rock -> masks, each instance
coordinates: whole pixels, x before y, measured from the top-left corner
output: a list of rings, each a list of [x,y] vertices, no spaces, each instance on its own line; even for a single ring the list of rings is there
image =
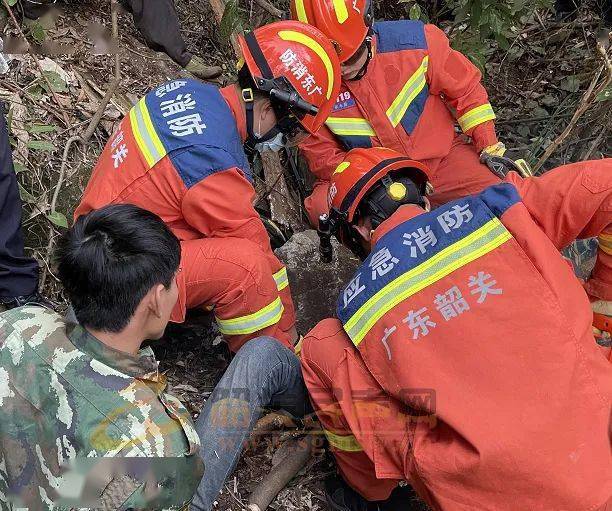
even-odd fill
[[[359,260],[347,249],[333,240],[334,250],[333,262],[329,263],[320,262],[319,249],[319,239],[316,231],[309,230],[304,232],[297,233],[284,245],[276,251],[277,256],[286,264],[293,298],[296,309],[297,323],[297,329],[300,334],[305,334],[321,320],[326,318],[335,316],[337,298],[344,287],[351,279],[359,264]]]

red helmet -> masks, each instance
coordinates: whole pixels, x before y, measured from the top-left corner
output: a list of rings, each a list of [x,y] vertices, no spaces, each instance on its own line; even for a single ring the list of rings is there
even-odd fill
[[[331,40],[338,54],[341,63],[345,62],[354,55],[364,42],[371,28],[373,17],[371,5],[371,0],[291,0],[290,5],[291,15],[293,19],[313,25],[317,28]]]
[[[329,40],[318,30],[312,26],[294,21],[281,21],[260,27],[240,38],[239,42],[245,62],[257,88],[270,94],[271,98],[286,105],[304,129],[310,133],[315,133],[323,124],[329,115],[338,95],[341,79],[339,62],[335,51]]]
[[[416,184],[422,196],[426,196],[431,190],[428,180],[429,169],[425,164],[411,159],[387,148],[360,148],[351,150],[337,168],[332,176],[328,199],[330,208],[333,214],[342,218],[344,222],[351,223],[357,208],[364,197],[372,188],[376,184],[393,171],[399,171]],[[387,194],[392,200],[400,202],[405,199],[406,189],[402,183],[390,181],[387,187]]]

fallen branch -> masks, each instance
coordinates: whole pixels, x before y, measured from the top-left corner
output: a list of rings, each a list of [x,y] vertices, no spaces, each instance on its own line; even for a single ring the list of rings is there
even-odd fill
[[[7,0],[3,0],[3,3],[17,29],[22,40],[27,42],[28,46],[28,53],[34,61],[40,72],[41,76],[46,83],[49,91],[55,102],[60,107],[61,115],[66,127],[70,126],[70,121],[65,111],[45,73],[38,59],[34,53],[22,30],[20,25],[13,12]]]
[[[249,504],[247,508],[250,511],[265,511],[278,494],[297,474],[306,464],[312,455],[313,445],[313,435],[307,435],[307,436],[291,440],[294,445],[289,449],[287,454],[270,472],[259,484],[252,493],[249,499]]]
[[[283,11],[277,8],[270,3],[266,0],[254,0],[257,5],[258,5],[265,10],[270,14],[275,17],[279,19],[282,19],[284,14]]]
[[[564,131],[549,145],[533,169],[534,174],[538,171],[550,156],[564,141],[568,136],[582,115],[596,102],[597,98],[608,86],[612,81],[612,63],[608,54],[606,46],[603,42],[597,42],[597,50],[604,62],[596,72],[587,90],[581,100],[578,107]],[[602,81],[597,85],[603,72],[605,73]]]

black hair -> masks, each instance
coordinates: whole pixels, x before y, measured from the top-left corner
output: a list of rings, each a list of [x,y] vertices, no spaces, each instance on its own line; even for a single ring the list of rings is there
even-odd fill
[[[157,215],[134,205],[120,204],[107,206],[80,217],[71,229],[61,236],[55,254],[60,279],[73,306],[77,319],[82,326],[97,330],[116,333],[122,331],[128,324],[145,295],[156,285],[162,284],[169,289],[180,262],[180,244],[177,238]]]

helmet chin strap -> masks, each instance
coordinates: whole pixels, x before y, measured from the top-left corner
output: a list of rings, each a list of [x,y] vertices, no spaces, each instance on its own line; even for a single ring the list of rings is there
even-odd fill
[[[372,42],[373,32],[371,26],[365,39],[365,42],[367,50],[367,58],[364,64],[355,77],[348,81],[357,81],[361,79],[366,73],[373,56]]]

